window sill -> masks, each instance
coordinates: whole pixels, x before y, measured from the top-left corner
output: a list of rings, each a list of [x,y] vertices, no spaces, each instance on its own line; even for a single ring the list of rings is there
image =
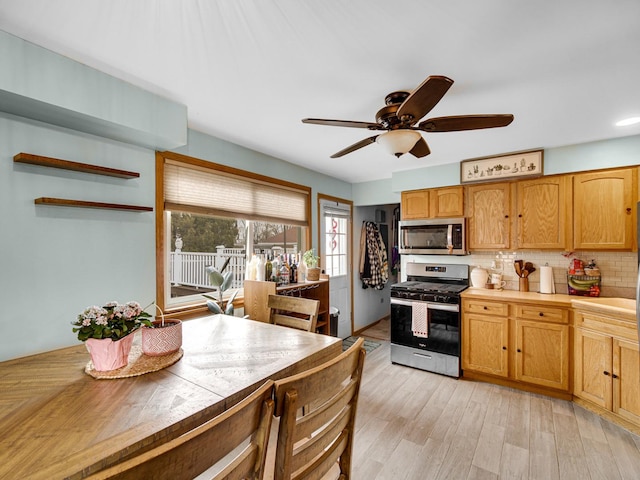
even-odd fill
[[[205,303],[195,304],[170,308],[164,312],[165,319],[172,319],[187,320],[204,316],[211,315],[211,313]],[[237,296],[233,303],[235,309],[244,308],[244,297]]]

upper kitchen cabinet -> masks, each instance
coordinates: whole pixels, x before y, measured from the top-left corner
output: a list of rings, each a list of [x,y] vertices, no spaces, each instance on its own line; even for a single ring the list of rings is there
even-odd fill
[[[447,218],[464,216],[464,188],[461,186],[454,186],[442,188],[430,189],[430,217],[435,218]]]
[[[442,218],[459,217],[464,216],[463,186],[447,187],[407,191],[401,193],[401,215],[403,220],[434,218]]]
[[[573,223],[574,249],[604,250],[632,250],[635,244],[634,220],[636,213],[637,189],[637,168],[627,168],[580,174],[573,176]]]
[[[488,184],[472,185],[467,187],[468,219],[468,248],[472,250],[487,250],[506,249],[510,248],[510,208],[511,204],[510,183],[492,183]]]
[[[517,207],[516,230],[516,248],[555,249],[567,249],[570,244],[568,237],[571,232],[567,220],[571,214],[571,197],[567,190],[570,186],[570,182],[567,176],[551,176],[517,182],[516,187],[516,203]]]
[[[419,219],[429,218],[429,189],[424,189],[420,190],[405,191],[401,192],[401,218],[404,220]]]

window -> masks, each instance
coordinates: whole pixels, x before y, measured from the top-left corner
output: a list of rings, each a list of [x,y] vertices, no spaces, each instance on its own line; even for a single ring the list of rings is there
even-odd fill
[[[326,273],[333,277],[347,274],[348,236],[347,237],[348,218],[343,216],[335,216],[331,214],[325,214],[325,251],[326,265],[325,267]]]
[[[158,224],[157,284],[159,305],[166,310],[180,311],[203,307],[206,299],[202,294],[214,291],[205,268],[209,266],[234,271],[232,288],[242,288],[247,258],[256,253],[272,254],[302,252],[308,241],[308,225],[310,188],[169,152],[157,153],[157,188],[156,217]]]

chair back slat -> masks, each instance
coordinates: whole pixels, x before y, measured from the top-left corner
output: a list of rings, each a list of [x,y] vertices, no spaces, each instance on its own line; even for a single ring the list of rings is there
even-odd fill
[[[320,302],[317,300],[300,297],[294,297],[283,295],[268,295],[268,304],[270,311],[270,322],[275,324],[312,332],[315,333]]]

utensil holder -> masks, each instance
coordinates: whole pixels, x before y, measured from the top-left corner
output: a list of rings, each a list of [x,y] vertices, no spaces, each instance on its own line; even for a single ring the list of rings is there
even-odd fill
[[[527,277],[520,277],[519,280],[519,291],[524,292],[528,292],[529,290],[529,282]]]

